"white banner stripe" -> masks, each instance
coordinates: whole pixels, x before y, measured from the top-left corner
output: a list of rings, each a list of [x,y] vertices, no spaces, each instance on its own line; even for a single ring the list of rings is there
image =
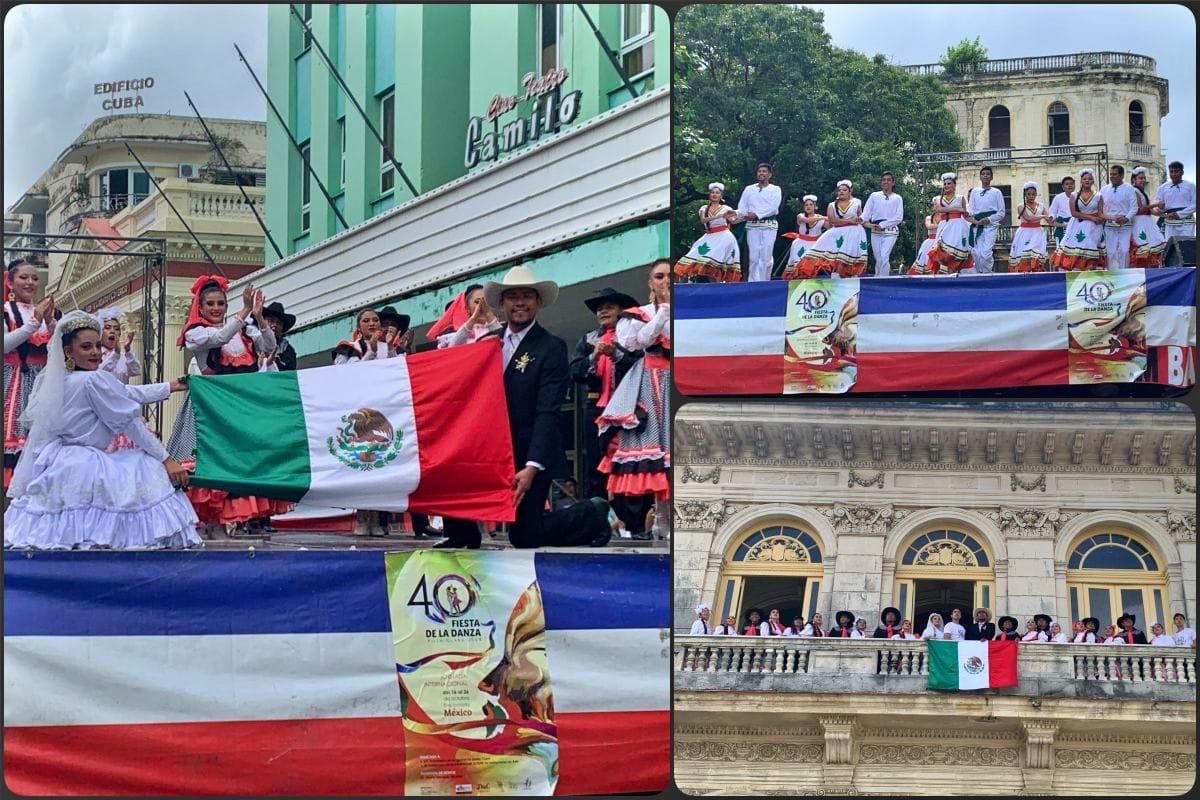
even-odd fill
[[[670,675],[669,642],[663,629],[567,630],[546,630],[546,642],[555,710],[565,712],[665,711],[670,709]]]
[[[674,354],[680,356],[782,356],[785,348],[786,316],[737,319],[733,318],[675,320],[674,325]]]
[[[860,353],[975,351],[1030,351],[1053,350],[1065,351],[1068,347],[1066,310],[1023,310],[1019,311],[943,312],[860,315],[857,334],[857,348]]]
[[[36,726],[305,719],[400,716],[400,699],[390,632],[364,633],[113,637],[6,637],[4,644],[5,726]]]
[[[420,465],[410,377],[405,357],[398,357],[372,361],[298,371],[297,380],[307,430],[311,470],[310,489],[303,499],[305,504],[394,511],[406,511],[408,498],[417,487],[420,479]],[[354,455],[343,451],[337,440],[344,418],[362,408],[380,412],[398,436],[399,450],[378,454],[371,463],[384,463],[380,468],[357,468],[346,463]]]
[[[956,644],[958,651],[959,690],[987,688],[989,684],[989,670],[988,647],[986,641],[961,641]]]
[[[1195,309],[1190,307],[1170,306],[1148,306],[1145,313],[1144,321],[1146,329],[1147,345],[1152,346],[1163,346],[1167,345],[1188,346],[1195,342],[1196,334],[1196,326]]]

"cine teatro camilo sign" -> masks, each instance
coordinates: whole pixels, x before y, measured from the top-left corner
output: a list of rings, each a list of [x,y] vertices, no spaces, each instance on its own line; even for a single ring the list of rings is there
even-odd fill
[[[577,90],[561,96],[559,90],[568,77],[566,69],[552,69],[539,77],[533,72],[523,77],[524,95],[495,95],[490,102],[485,117],[472,117],[468,122],[464,164],[469,169],[483,162],[494,161],[504,154],[536,141],[545,135],[557,132],[561,126],[572,123],[579,115],[581,91]],[[533,100],[529,117],[519,117],[496,130],[484,132],[484,123],[493,123],[503,114],[516,108],[518,102]]]

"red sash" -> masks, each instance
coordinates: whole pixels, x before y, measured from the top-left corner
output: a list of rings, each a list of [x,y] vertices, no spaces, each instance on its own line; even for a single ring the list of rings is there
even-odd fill
[[[1043,227],[1040,222],[1024,222],[1020,223],[1020,228],[1035,229]]]

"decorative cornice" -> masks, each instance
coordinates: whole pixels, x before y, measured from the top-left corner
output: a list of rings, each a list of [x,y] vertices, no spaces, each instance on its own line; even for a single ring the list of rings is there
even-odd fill
[[[1040,473],[1035,479],[1022,479],[1017,473],[1010,473],[1010,487],[1013,492],[1016,492],[1018,488],[1028,491],[1033,491],[1036,489],[1040,489],[1042,493],[1046,492],[1046,473]]]
[[[1016,732],[1010,729],[989,730],[939,729],[888,729],[882,728],[869,730],[862,736],[866,740],[877,738],[898,738],[903,739],[926,738],[951,739],[956,741],[971,740],[994,740],[1015,743],[1019,740]]]
[[[992,747],[949,745],[893,745],[865,744],[860,747],[858,764],[951,765],[1004,767],[1016,767],[1018,763],[1018,750],[1014,747]]]
[[[716,485],[719,483],[721,468],[717,467],[712,470],[708,473],[703,475],[697,473],[689,466],[685,466],[681,481],[685,484],[689,482],[703,483],[710,482]]]
[[[780,762],[817,764],[821,762],[825,746],[819,742],[801,743],[787,741],[765,742],[724,741],[674,741],[674,756],[677,761],[731,762],[735,763],[756,762]]]
[[[1099,734],[1069,733],[1057,737],[1056,741],[1061,744],[1067,743],[1090,744],[1126,744],[1162,746],[1176,746],[1189,747],[1194,750],[1196,746],[1196,738],[1186,736],[1118,736]]]
[[[1160,772],[1169,771],[1194,772],[1196,764],[1196,753],[1146,752],[1131,751],[1055,749],[1055,767],[1061,769],[1076,769],[1122,771],[1151,771]]]
[[[844,504],[835,502],[832,507],[823,507],[819,509],[820,513],[830,520],[835,531],[839,533],[850,533],[884,535],[890,530],[893,525],[910,512],[900,510],[896,510],[892,504]]]
[[[990,464],[980,461],[963,464],[952,462],[929,463],[925,462],[866,461],[862,460],[849,461],[825,459],[793,460],[768,458],[690,457],[688,459],[693,467],[752,467],[756,466],[790,470],[808,469],[831,470],[849,469],[879,471],[1012,473],[1022,469],[1022,464],[1006,463]],[[1054,474],[1096,474],[1177,476],[1178,468],[1151,465],[1134,468],[1127,465],[1090,465],[1054,464],[1050,465],[1038,465],[1039,473]],[[1194,483],[1188,491],[1194,492]]]
[[[1064,523],[1079,515],[1073,512],[1067,512],[1052,508],[1026,508],[1007,506],[1001,506],[998,510],[986,512],[985,516],[997,524],[1003,535],[1021,538],[1054,538]]]
[[[740,726],[682,725],[675,728],[674,735],[709,736],[742,738],[759,736],[776,740],[780,739],[819,738],[822,734],[818,728],[812,727],[776,727]]]

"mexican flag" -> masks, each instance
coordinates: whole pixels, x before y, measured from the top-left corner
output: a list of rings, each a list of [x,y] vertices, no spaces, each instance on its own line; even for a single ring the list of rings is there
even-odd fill
[[[195,486],[323,506],[411,512],[473,519],[514,520],[512,485],[514,466],[498,340],[399,357],[295,371],[218,376],[193,376],[188,382],[197,428]]]
[[[928,643],[928,688],[932,690],[951,691],[1017,686],[1017,641],[947,641],[930,639]]]

